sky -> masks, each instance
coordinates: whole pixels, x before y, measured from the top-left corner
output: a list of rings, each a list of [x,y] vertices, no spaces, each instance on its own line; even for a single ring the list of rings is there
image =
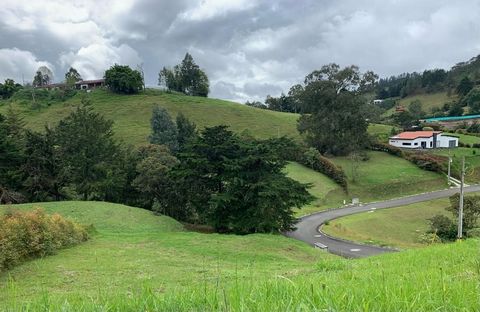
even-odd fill
[[[76,68],[84,79],[102,78],[105,70],[115,63],[136,67],[142,63],[147,85],[156,86],[160,69],[180,63],[187,51],[192,55],[196,62],[207,74],[210,80],[210,97],[226,99],[242,102],[256,100],[263,101],[267,95],[277,96],[282,92],[286,93],[292,84],[301,83],[306,75],[325,64],[334,62],[343,66],[358,65],[362,71],[372,70],[382,77],[402,73],[437,68],[449,68],[458,62],[465,61],[480,54],[480,0],[445,1],[437,0],[261,0],[63,0],[2,0],[0,7],[0,81],[10,77],[19,82],[32,80],[37,67],[47,66],[55,73],[54,81],[60,82],[70,66]]]

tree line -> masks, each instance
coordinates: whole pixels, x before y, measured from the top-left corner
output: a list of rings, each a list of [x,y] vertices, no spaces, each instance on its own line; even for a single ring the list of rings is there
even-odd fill
[[[150,209],[188,223],[210,225],[215,231],[237,233],[272,232],[292,229],[294,223],[293,208],[299,208],[313,199],[306,190],[307,186],[288,178],[283,171],[286,161],[282,154],[283,139],[257,140],[235,134],[224,125],[198,130],[195,124],[180,114],[173,121],[165,109],[157,107],[153,110],[151,122],[152,130],[148,144],[137,147],[127,146],[114,138],[113,122],[95,112],[88,98],[84,97],[81,104],[70,114],[53,127],[46,127],[42,133],[26,129],[23,120],[16,111],[10,108],[5,116],[0,115],[0,203],[12,203],[78,199],[110,201]]]

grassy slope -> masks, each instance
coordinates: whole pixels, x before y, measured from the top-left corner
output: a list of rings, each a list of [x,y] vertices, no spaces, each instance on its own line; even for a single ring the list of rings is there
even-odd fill
[[[278,235],[264,235],[260,234],[244,236],[209,234],[203,234],[183,231],[181,225],[171,218],[156,216],[147,211],[121,205],[97,202],[58,202],[36,204],[19,205],[14,208],[31,209],[33,205],[43,207],[49,212],[55,212],[71,217],[81,223],[94,225],[98,232],[90,241],[76,247],[60,251],[58,255],[48,257],[28,262],[6,273],[0,274],[0,310],[6,307],[1,304],[11,305],[21,301],[40,300],[47,292],[51,297],[68,296],[78,296],[86,298],[100,294],[125,296],[146,287],[152,287],[158,293],[203,283],[215,283],[220,275],[223,280],[230,280],[236,277],[242,279],[251,276],[268,278],[279,274],[289,276],[310,270],[316,261],[335,257],[313,249],[303,243]],[[8,208],[0,205],[0,213]]]
[[[138,145],[147,142],[147,138],[150,132],[150,120],[152,108],[156,105],[166,108],[174,119],[177,114],[181,112],[201,127],[225,124],[230,126],[232,130],[239,132],[245,131],[259,138],[266,138],[285,135],[293,137],[299,136],[295,126],[299,115],[258,109],[235,103],[216,99],[170,94],[152,90],[148,90],[147,94],[131,95],[118,95],[102,90],[97,90],[89,94],[91,100],[96,111],[103,114],[108,118],[114,120],[114,131],[118,137],[131,144]],[[68,114],[80,101],[80,94],[72,99],[43,108],[38,111],[33,111],[29,105],[18,101],[11,103],[13,107],[19,110],[25,117],[28,127],[40,131],[46,123],[53,125]],[[0,113],[4,113],[8,106],[4,103],[0,107]]]
[[[458,98],[455,96],[448,96],[446,92],[440,92],[436,93],[416,95],[407,97],[399,100],[398,104],[403,106],[408,109],[409,104],[415,100],[419,100],[422,104],[422,109],[427,115],[431,115],[431,109],[435,107],[436,108],[440,108],[446,103],[456,100]],[[393,107],[384,114],[385,116],[389,116],[395,113],[395,107]]]
[[[354,162],[347,157],[337,157],[332,159],[335,163],[343,168],[347,175],[349,182],[349,195],[352,197],[359,197],[361,202],[367,202],[408,195],[446,187],[446,180],[442,175],[435,173],[422,170],[406,160],[381,152],[376,152],[370,151],[368,154],[370,158],[368,161],[362,161],[358,162],[358,167],[355,175],[353,171]]]
[[[385,245],[403,248],[408,248],[426,246],[419,239],[421,234],[425,233],[429,227],[428,219],[438,214],[451,215],[445,210],[449,205],[449,200],[447,198],[413,204],[385,210],[381,210],[353,215],[331,221],[329,224],[322,227],[325,232],[331,235],[351,240],[380,245]]]

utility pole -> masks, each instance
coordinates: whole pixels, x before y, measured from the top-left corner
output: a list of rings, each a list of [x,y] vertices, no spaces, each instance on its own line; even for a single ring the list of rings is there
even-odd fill
[[[458,215],[458,230],[457,237],[458,239],[462,239],[463,233],[463,215],[464,195],[464,186],[465,166],[465,155],[464,157],[463,155],[462,160],[461,182],[460,189],[459,212]]]
[[[448,166],[448,182],[447,180],[448,186],[450,186],[451,174],[451,167],[452,159],[449,155]]]

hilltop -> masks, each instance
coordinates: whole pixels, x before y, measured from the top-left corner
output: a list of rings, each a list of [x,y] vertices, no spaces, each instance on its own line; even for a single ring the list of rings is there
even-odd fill
[[[178,113],[182,113],[200,127],[211,126],[223,124],[229,125],[234,132],[245,132],[258,138],[265,138],[283,136],[287,136],[295,138],[299,136],[296,126],[296,121],[300,115],[255,108],[228,101],[209,98],[189,96],[149,89],[144,93],[133,95],[120,95],[104,90],[98,89],[88,94],[95,110],[114,121],[114,130],[116,135],[127,143],[137,145],[147,142],[147,138],[150,133],[150,120],[153,107],[157,105],[166,108],[174,119]],[[60,120],[71,112],[74,106],[80,103],[81,97],[80,93],[65,101],[51,101],[37,109],[33,109],[30,101],[13,97],[10,101],[0,101],[0,113],[5,113],[9,104],[24,116],[28,127],[34,130],[42,130],[45,124],[54,125]]]

